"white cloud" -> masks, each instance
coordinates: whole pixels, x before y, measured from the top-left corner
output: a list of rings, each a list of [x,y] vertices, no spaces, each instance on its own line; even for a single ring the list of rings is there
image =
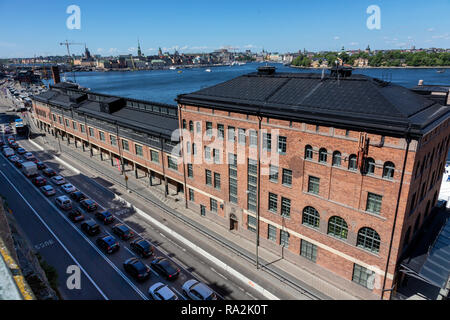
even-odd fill
[[[97,48],[96,52],[97,51],[99,53],[103,52],[105,50],[102,48]]]
[[[407,38],[408,40],[412,40],[414,38],[412,36],[408,36]]]
[[[436,30],[433,28],[429,28],[425,30],[429,32],[433,32]]]
[[[448,39],[446,40],[450,39],[450,34],[448,33],[447,33],[440,35],[435,35],[431,37],[434,39]]]
[[[154,48],[147,48],[149,49],[145,49],[145,51],[156,51],[156,49]]]
[[[111,48],[107,51],[110,53],[115,53],[119,50],[116,48]]]
[[[349,45],[352,46],[356,46],[360,43],[356,42],[350,42]]]
[[[204,50],[208,48],[207,46],[192,46],[194,47],[190,47],[189,49],[194,50]]]
[[[334,39],[335,40],[339,40],[341,38],[338,36],[334,36],[333,40]]]
[[[16,43],[14,43],[4,42],[0,41],[0,47],[15,47],[16,45]]]
[[[129,47],[128,50],[130,52],[131,52],[138,50],[134,47]]]

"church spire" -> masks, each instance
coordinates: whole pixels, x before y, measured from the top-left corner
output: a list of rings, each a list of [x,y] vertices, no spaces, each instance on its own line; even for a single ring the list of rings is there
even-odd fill
[[[138,52],[137,53],[140,58],[142,55],[141,49],[140,46],[139,37],[138,40]]]

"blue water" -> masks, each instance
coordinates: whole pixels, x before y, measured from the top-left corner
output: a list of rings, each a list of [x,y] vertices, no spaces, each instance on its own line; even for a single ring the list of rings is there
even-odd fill
[[[250,63],[240,66],[211,67],[211,72],[205,72],[205,68],[183,69],[181,74],[176,70],[156,70],[125,72],[83,72],[75,73],[76,82],[85,87],[89,88],[93,91],[108,94],[172,104],[177,104],[174,100],[178,94],[188,93],[232,79],[241,75],[256,71],[257,67],[265,65],[261,63]],[[450,84],[450,68],[443,73],[437,73],[435,68],[429,69],[356,69],[353,73],[359,73],[382,79],[389,79],[394,83],[410,88],[416,85],[420,79],[424,80],[424,84]],[[303,69],[293,68],[279,64],[269,64],[277,67],[277,72],[292,72],[301,73],[310,72],[321,73],[320,69]],[[66,74],[67,80],[73,80],[71,72]]]

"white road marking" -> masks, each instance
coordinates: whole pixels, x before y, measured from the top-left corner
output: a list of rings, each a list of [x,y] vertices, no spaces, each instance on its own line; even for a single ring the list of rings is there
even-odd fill
[[[146,265],[152,272],[152,273],[158,277],[161,276],[149,266],[146,264]]]
[[[126,247],[123,247],[134,256],[135,256],[135,253],[131,251],[131,250]]]
[[[5,175],[4,173],[0,171],[0,173],[8,182],[23,200],[31,210],[34,214],[41,222],[52,235],[58,242],[61,246],[72,259],[80,268],[89,280],[98,291],[103,297],[105,300],[109,300],[109,299],[105,294],[99,287],[78,261],[67,248],[51,229],[45,222],[42,218],[31,205],[22,195],[19,191]]]
[[[215,273],[221,277],[226,280],[228,280],[226,277],[214,269],[215,268],[210,267],[211,270]]]
[[[105,261],[125,280],[144,300],[148,300],[148,297],[139,290],[129,279],[129,278],[124,275],[122,271],[120,271],[114,263],[104,255],[104,253],[100,251],[98,247],[92,243],[90,239],[79,229],[63,214],[60,211],[50,200],[43,196],[43,194],[39,193],[56,211],[61,217],[65,220],[83,237],[100,256],[102,256]],[[15,187],[7,177],[1,172],[0,172],[19,194],[25,202],[29,205],[31,209],[35,212],[31,206]],[[34,187],[34,186],[30,181],[26,179],[25,181]],[[16,171],[20,172],[17,168],[13,167]]]
[[[177,293],[183,300],[187,300],[187,298],[177,290],[173,287],[170,288]]]

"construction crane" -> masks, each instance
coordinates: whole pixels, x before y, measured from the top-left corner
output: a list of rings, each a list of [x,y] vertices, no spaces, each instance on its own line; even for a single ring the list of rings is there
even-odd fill
[[[65,45],[67,49],[67,51],[70,61],[70,63],[72,67],[72,73],[74,81],[74,83],[76,82],[75,75],[75,73],[73,71],[73,60],[71,56],[69,46],[72,45],[84,45],[86,48],[86,44],[84,43],[77,43],[71,42],[70,44],[67,40],[64,42],[60,43],[60,45]]]

